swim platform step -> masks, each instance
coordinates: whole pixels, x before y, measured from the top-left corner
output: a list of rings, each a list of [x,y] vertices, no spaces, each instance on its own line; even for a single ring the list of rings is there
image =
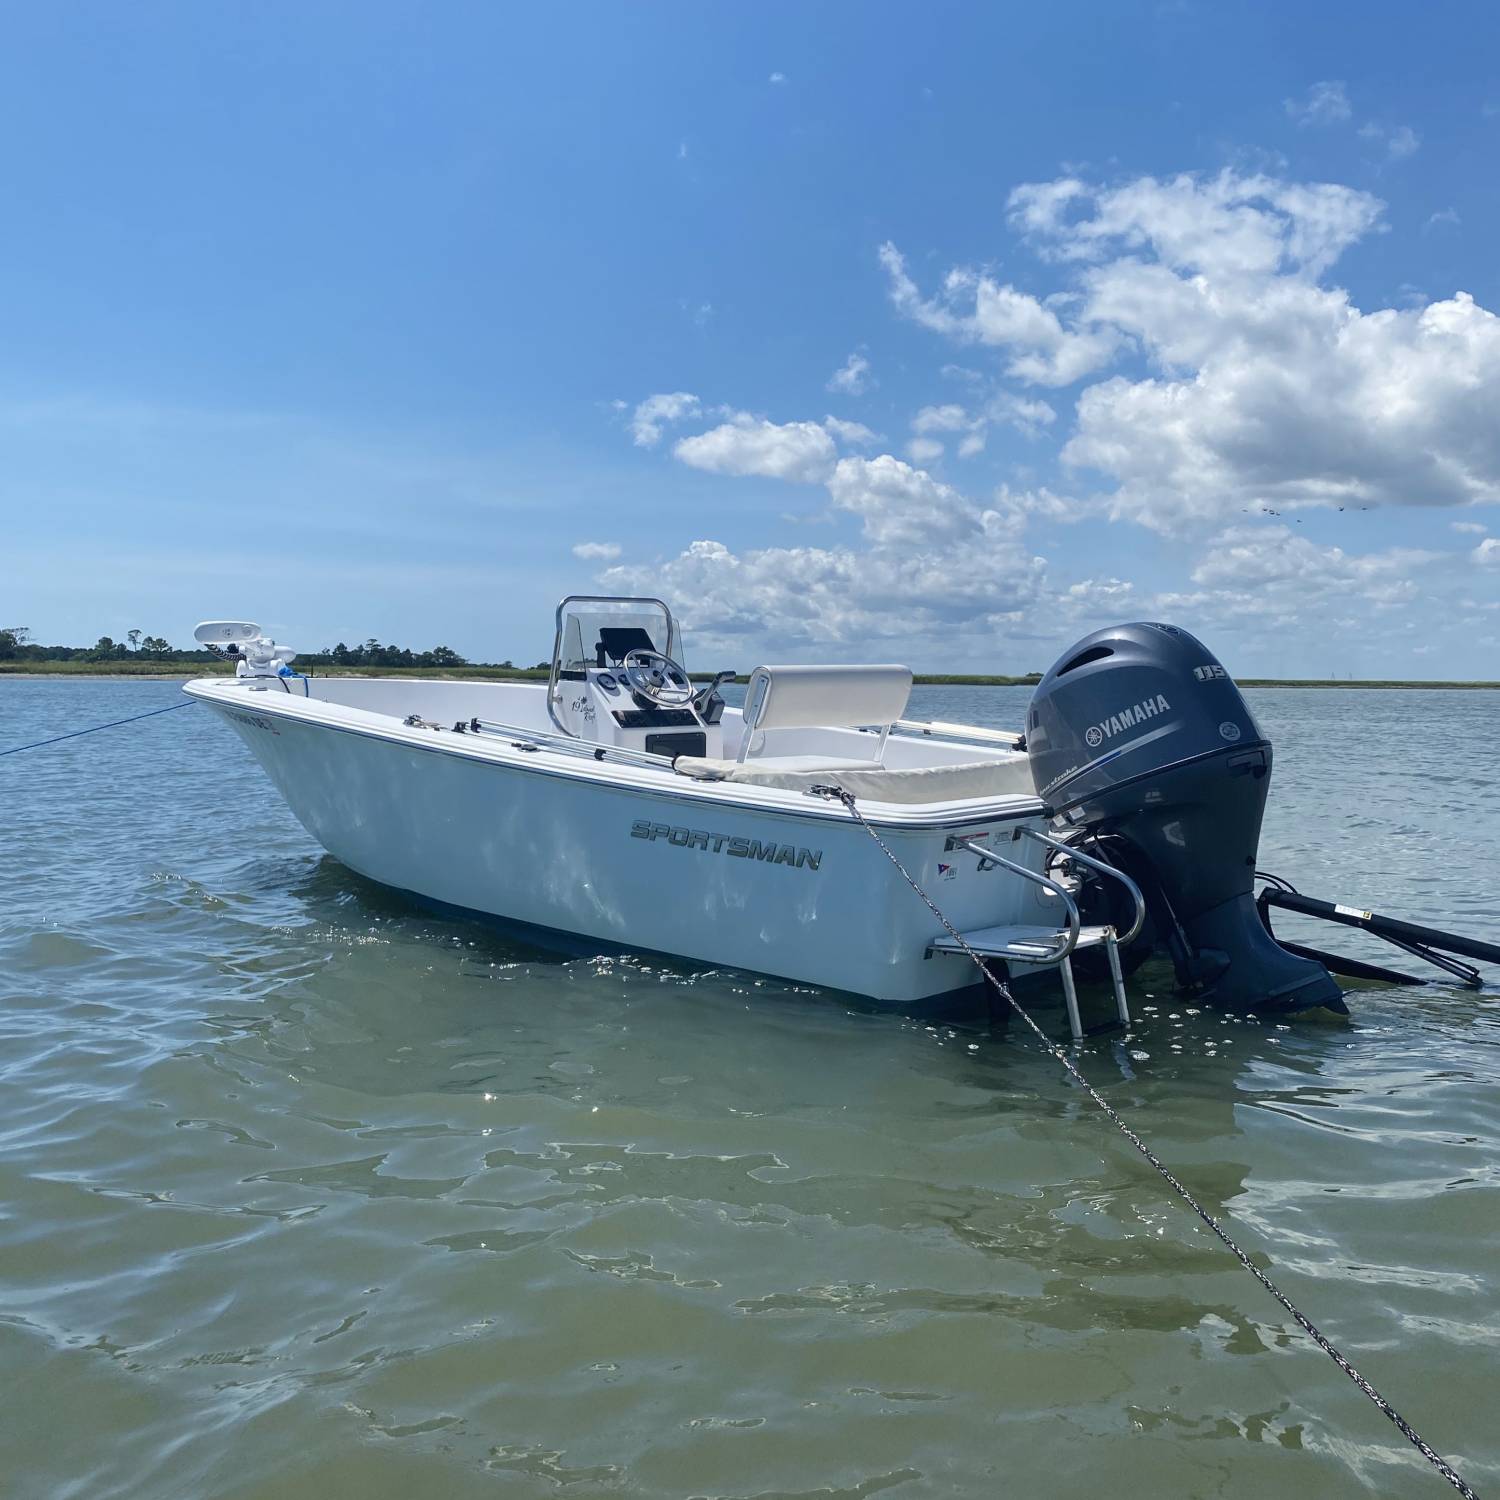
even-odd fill
[[[1065,932],[1045,925],[1010,925],[983,928],[961,933],[964,943],[983,957],[993,957],[1028,963],[1047,963],[1049,955],[1065,940]],[[1085,926],[1080,929],[1075,949],[1099,946],[1114,938],[1113,928],[1101,926]],[[964,950],[952,937],[946,935],[931,942],[933,951],[959,953]]]
[[[961,934],[962,944],[947,933],[931,942],[929,952],[963,955],[965,945],[981,957],[1059,969],[1071,1031],[1076,1041],[1083,1033],[1070,957],[1057,958],[1058,950],[1065,945],[1066,932],[1045,925],[1002,925],[971,930]],[[1120,1022],[1128,1026],[1130,1019],[1115,930],[1109,926],[1082,926],[1072,949],[1105,947]]]

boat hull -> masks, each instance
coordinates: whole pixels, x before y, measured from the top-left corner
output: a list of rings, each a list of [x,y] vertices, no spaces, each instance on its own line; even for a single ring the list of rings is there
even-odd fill
[[[529,756],[506,762],[452,752],[440,741],[420,745],[280,714],[258,714],[210,700],[255,756],[303,826],[335,858],[364,877],[433,902],[617,948],[653,951],[714,967],[743,969],[903,1004],[967,988],[975,979],[967,961],[927,950],[943,928],[865,831],[838,809],[812,800],[806,813],[681,798],[669,790],[620,785],[566,773]],[[1041,824],[1036,815],[913,828],[883,827],[880,835],[961,929],[1049,919],[1031,885],[978,867],[974,857],[944,852],[949,834],[1007,836],[1018,823]],[[1028,858],[1029,839],[1007,848],[1008,857]]]

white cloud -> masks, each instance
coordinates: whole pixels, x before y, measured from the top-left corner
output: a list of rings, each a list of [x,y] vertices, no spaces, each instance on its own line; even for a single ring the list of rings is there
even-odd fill
[[[1064,593],[1064,602],[1071,607],[1070,612],[1077,611],[1119,619],[1125,618],[1138,611],[1138,593],[1134,583],[1109,576],[1100,579],[1089,578],[1069,586]]]
[[[1460,533],[1467,534],[1484,535],[1488,529],[1484,524],[1475,522],[1461,521],[1450,522],[1451,530]]]
[[[1034,516],[1062,522],[1076,522],[1099,513],[1098,505],[1059,495],[1044,486],[1035,490],[1017,490],[1006,484],[1001,484],[994,493],[994,507],[998,513],[1014,517],[1018,526],[1023,525],[1026,518]]]
[[[1349,120],[1352,112],[1344,83],[1338,80],[1325,80],[1314,83],[1300,99],[1289,98],[1283,101],[1286,113],[1300,126],[1335,124]]]
[[[1116,480],[1114,513],[1164,528],[1179,519],[1204,518],[1258,506],[1453,505],[1500,499],[1500,428],[1493,422],[1494,396],[1500,385],[1500,321],[1464,294],[1419,309],[1361,314],[1342,291],[1326,291],[1282,278],[1268,278],[1241,289],[1181,288],[1195,305],[1174,309],[1163,303],[1143,311],[1139,334],[1158,358],[1188,365],[1181,378],[1112,379],[1091,387],[1079,398],[1077,431],[1063,451],[1068,464],[1099,470]]]
[[[856,351],[850,353],[844,365],[831,376],[826,384],[826,389],[831,392],[855,396],[862,394],[874,384],[870,376],[870,363],[864,355]]]
[[[804,482],[818,482],[830,476],[837,455],[833,439],[823,426],[807,421],[779,424],[744,413],[735,413],[729,421],[706,432],[679,440],[672,451],[679,460],[698,469],[729,475],[752,475]]]
[[[1410,126],[1401,125],[1393,128],[1387,133],[1387,150],[1393,159],[1403,159],[1414,154],[1420,146],[1420,137]]]
[[[959,549],[912,552],[839,548],[775,547],[736,553],[715,540],[696,541],[680,554],[653,565],[611,568],[604,576],[605,585],[623,591],[664,591],[695,638],[736,650],[735,643],[749,637],[757,648],[820,657],[849,643],[878,643],[875,649],[912,658],[915,649],[952,651],[956,632],[971,632],[987,651],[994,652],[997,632],[1022,625],[1042,595],[1043,564],[1010,539],[979,534]]]
[[[1045,183],[1025,183],[1012,191],[1007,205],[1013,223],[1024,232],[1039,235],[1053,235],[1063,228],[1065,214],[1077,200],[1091,196],[1090,191],[1081,180],[1069,177]]]
[[[1301,127],[1346,124],[1352,121],[1353,111],[1343,83],[1336,80],[1325,80],[1312,85],[1303,98],[1283,100],[1286,113]],[[1403,160],[1415,154],[1420,145],[1420,138],[1409,125],[1386,125],[1371,119],[1358,126],[1357,135],[1380,146],[1389,160]]]
[[[985,416],[990,421],[1010,425],[1027,436],[1035,436],[1056,420],[1057,413],[1049,403],[1037,398],[1023,398],[1007,392],[1000,392],[990,400],[985,409]]]
[[[968,412],[961,406],[954,403],[940,406],[928,406],[921,409],[911,421],[912,431],[923,434],[939,431],[949,432],[962,431],[972,425]]]
[[[982,509],[950,486],[891,455],[873,459],[843,458],[829,477],[828,488],[834,507],[859,519],[863,545],[825,548],[770,548],[735,554],[718,541],[696,541],[683,554],[656,565],[610,569],[606,581],[621,588],[664,588],[681,603],[689,625],[719,639],[752,633],[770,642],[823,647],[846,640],[910,639],[936,632],[944,622],[980,629],[987,620],[1013,620],[1041,597],[1045,564],[1023,547],[1013,513]]]
[[[1426,233],[1445,226],[1458,227],[1462,224],[1461,217],[1455,209],[1450,207],[1431,214],[1425,224],[1422,232]]]
[[[1212,539],[1203,560],[1192,570],[1192,581],[1207,587],[1269,592],[1288,589],[1305,598],[1307,590],[1334,591],[1345,597],[1355,590],[1379,606],[1411,598],[1417,590],[1413,575],[1442,556],[1433,552],[1399,547],[1366,554],[1349,554],[1339,547],[1320,545],[1282,525],[1230,527]]]
[[[833,443],[821,427],[805,422],[774,424],[740,414],[722,426],[678,442],[674,451],[684,461],[721,472],[824,481],[833,509],[859,521],[859,543],[825,548],[777,547],[735,553],[714,539],[697,541],[680,554],[657,563],[620,565],[603,575],[607,584],[622,589],[661,589],[681,604],[688,623],[703,636],[724,642],[748,633],[769,644],[808,646],[855,640],[918,640],[945,621],[983,633],[996,621],[1020,621],[1041,596],[1045,564],[1022,545],[1027,506],[1004,501],[984,508],[929,473],[887,453],[875,458],[848,456],[829,463]]]
[[[610,570],[684,598],[702,583],[701,625],[724,638],[751,632],[768,641],[884,640],[892,616],[911,617],[913,642],[940,616],[974,637],[1043,607],[1047,640],[1096,614],[1149,613],[1262,641],[1268,604],[1288,632],[1308,626],[1363,650],[1373,624],[1387,633],[1442,599],[1438,554],[1407,546],[1361,552],[1311,539],[1301,525],[1243,518],[1295,509],[1500,504],[1500,425],[1492,421],[1500,379],[1500,319],[1461,291],[1422,305],[1360,309],[1329,274],[1346,249],[1380,229],[1384,206],[1369,193],[1335,183],[1300,183],[1265,173],[1226,172],[1090,184],[1076,177],[1019,187],[1009,198],[1010,221],[1048,268],[1047,295],[1022,292],[991,273],[959,267],[921,289],[895,245],[880,248],[891,301],[900,314],[954,344],[998,351],[1009,389],[977,369],[945,365],[946,394],[914,412],[903,457],[850,455],[847,449],[878,441],[863,423],[772,422],[740,412],[674,446],[676,457],[703,470],[826,484],[834,515],[857,518],[861,535],[848,545],[739,551],[707,540],[655,564]],[[1180,589],[1152,593],[1106,573],[1052,589],[1024,542],[1026,527],[1087,517],[1136,522],[1185,541],[1210,536]],[[1040,485],[1027,468],[979,505],[925,468],[945,452],[971,460],[1003,423],[1030,436],[1065,429],[1059,457],[1083,479],[1077,496]],[[1014,388],[1014,380],[1053,385],[1083,379],[1072,423],[1058,399]],[[1500,540],[1484,537],[1468,555],[1475,564],[1500,567]],[[1484,528],[1457,522],[1472,541]]]
[[[1160,592],[1138,600],[1138,610],[1144,617],[1173,620],[1216,642],[1239,640],[1251,656],[1279,638],[1279,652],[1302,656],[1298,669],[1324,675],[1331,659],[1383,659],[1394,649],[1408,649],[1410,631],[1442,631],[1453,555],[1400,546],[1360,553],[1313,541],[1294,526],[1259,524],[1230,527],[1209,539],[1190,575],[1194,589]],[[1120,610],[1104,611],[1118,619]]]
[[[807,654],[864,642],[878,656],[900,641],[903,656],[922,660],[993,659],[999,641],[1030,653],[1037,638],[1051,645],[1106,621],[1129,615],[1176,619],[1191,628],[1262,644],[1269,616],[1357,650],[1369,646],[1373,623],[1386,619],[1386,639],[1417,606],[1435,608],[1444,554],[1400,547],[1359,554],[1314,542],[1291,526],[1261,523],[1222,528],[1205,546],[1191,573],[1192,591],[1147,593],[1131,580],[1105,574],[1057,586],[1048,583],[1046,562],[1025,544],[1026,527],[1035,521],[1074,522],[1100,513],[1101,501],[1002,485],[983,506],[921,467],[885,453],[875,458],[846,456],[821,473],[834,511],[857,520],[861,534],[853,543],[819,547],[773,547],[736,552],[717,540],[700,540],[675,556],[609,568],[603,582],[622,591],[650,589],[679,601],[695,636],[716,648],[753,638],[756,649]],[[928,432],[959,433],[966,409],[935,406],[918,414]],[[726,425],[734,434],[798,432],[812,423],[772,424],[741,417]],[[1488,542],[1472,554],[1476,562],[1500,564],[1500,542]],[[758,455],[734,471],[763,474]]]
[[[889,242],[880,247],[879,259],[887,274],[890,299],[899,311],[920,325],[962,341],[1009,349],[1008,373],[1031,383],[1053,386],[1068,385],[1105,365],[1113,354],[1117,341],[1109,330],[1067,331],[1054,308],[1008,284],[1001,285],[985,274],[961,268],[948,272],[940,297],[925,299],[908,272],[903,255]]]
[[[787,76],[784,72],[778,71],[773,71],[769,76],[768,82],[772,85],[784,85],[787,81]]]
[[[573,546],[571,550],[574,556],[584,561],[611,561],[620,557],[622,549],[619,544],[611,542],[584,542]]]
[[[664,425],[681,421],[698,413],[701,405],[695,395],[681,391],[672,393],[652,394],[636,406],[630,423],[634,444],[641,447],[652,447],[659,441]]]
[[[862,423],[840,419],[831,415],[824,417],[822,425],[836,440],[851,446],[863,446],[872,444],[878,441],[877,434]]]
[[[983,450],[985,425],[982,420],[976,420],[960,405],[950,404],[922,407],[911,420],[911,429],[915,435],[906,445],[906,453],[916,463],[929,463],[941,458],[946,451],[944,442],[932,437],[933,433],[963,433],[959,446],[959,457],[971,457]]]
[[[935,432],[961,434],[957,451],[961,458],[974,457],[985,449],[990,426],[995,423],[1010,425],[1028,437],[1034,437],[1057,417],[1055,410],[1045,401],[1020,397],[1002,390],[993,396],[977,412],[971,412],[959,403],[923,406],[911,420],[911,429],[918,436],[906,445],[909,456],[921,463],[940,457],[944,451],[943,444],[930,438]]]
[[[956,490],[924,471],[887,454],[871,459],[849,457],[840,460],[827,485],[835,507],[860,517],[864,534],[874,546],[922,549],[943,544],[984,528],[982,512]]]
[[[1407,159],[1416,153],[1420,145],[1420,138],[1411,127],[1404,125],[1389,127],[1371,121],[1361,126],[1358,132],[1359,136],[1383,147],[1388,159],[1393,161]]]
[[[1378,221],[1383,205],[1369,193],[1332,183],[1302,184],[1226,170],[1210,178],[1185,172],[1167,180],[1145,176],[1108,189],[1089,189],[1073,178],[1050,184],[1025,184],[1012,191],[1009,202],[1012,223],[1033,239],[1041,253],[1063,261],[1137,260],[1141,252],[1150,252],[1158,265],[1174,272],[1218,278],[1299,270],[1316,276]],[[1066,220],[1058,210],[1062,203],[1086,210]]]
[[[1118,375],[1089,385],[1078,398],[1076,427],[1062,454],[1066,462],[1113,480],[1113,514],[1164,529],[1190,519],[1211,521],[1259,506],[1453,504],[1500,498],[1500,427],[1487,417],[1500,386],[1500,321],[1464,293],[1420,307],[1361,312],[1343,290],[1321,285],[1321,277],[1345,249],[1378,226],[1383,205],[1368,193],[1335,184],[1304,184],[1226,171],[1211,177],[1140,178],[1099,190],[1072,178],[1020,187],[1010,197],[1011,219],[1045,257],[1077,268],[1069,291],[1029,304],[1030,323],[1009,333],[1056,363],[1109,350],[1136,350],[1151,367],[1144,379]],[[882,251],[895,304],[909,317],[960,342],[982,341],[981,326],[1001,343],[997,324],[982,322],[980,279],[965,270],[949,274],[944,298],[923,299],[893,246]],[[1049,408],[1012,414],[1037,431]]]

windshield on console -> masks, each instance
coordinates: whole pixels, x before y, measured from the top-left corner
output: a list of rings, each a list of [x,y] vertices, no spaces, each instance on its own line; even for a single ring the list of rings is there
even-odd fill
[[[665,606],[654,600],[636,599],[611,600],[585,598],[566,600],[561,608],[556,667],[562,673],[581,673],[587,668],[617,665],[628,651],[641,648],[672,657],[681,648],[674,621]]]

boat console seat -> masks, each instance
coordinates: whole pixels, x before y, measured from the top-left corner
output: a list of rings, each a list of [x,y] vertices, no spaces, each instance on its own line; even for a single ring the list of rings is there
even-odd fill
[[[764,746],[764,731],[783,728],[878,728],[881,732],[873,760],[861,763],[879,765],[889,730],[905,711],[912,683],[911,669],[901,665],[805,666],[758,666],[749,678],[742,717],[744,726],[738,758],[741,763],[749,759],[753,748]]]
[[[907,667],[892,665],[861,666],[760,666],[750,676],[743,713],[744,727],[736,760],[680,755],[673,762],[675,771],[691,778],[805,792],[834,782],[858,798],[901,805],[1005,796],[1035,797],[1029,760],[1025,753],[1011,753],[975,762],[887,768],[882,760],[889,731],[905,712],[913,676]],[[857,758],[805,754],[765,755],[766,731],[799,729],[878,730],[871,757]]]

